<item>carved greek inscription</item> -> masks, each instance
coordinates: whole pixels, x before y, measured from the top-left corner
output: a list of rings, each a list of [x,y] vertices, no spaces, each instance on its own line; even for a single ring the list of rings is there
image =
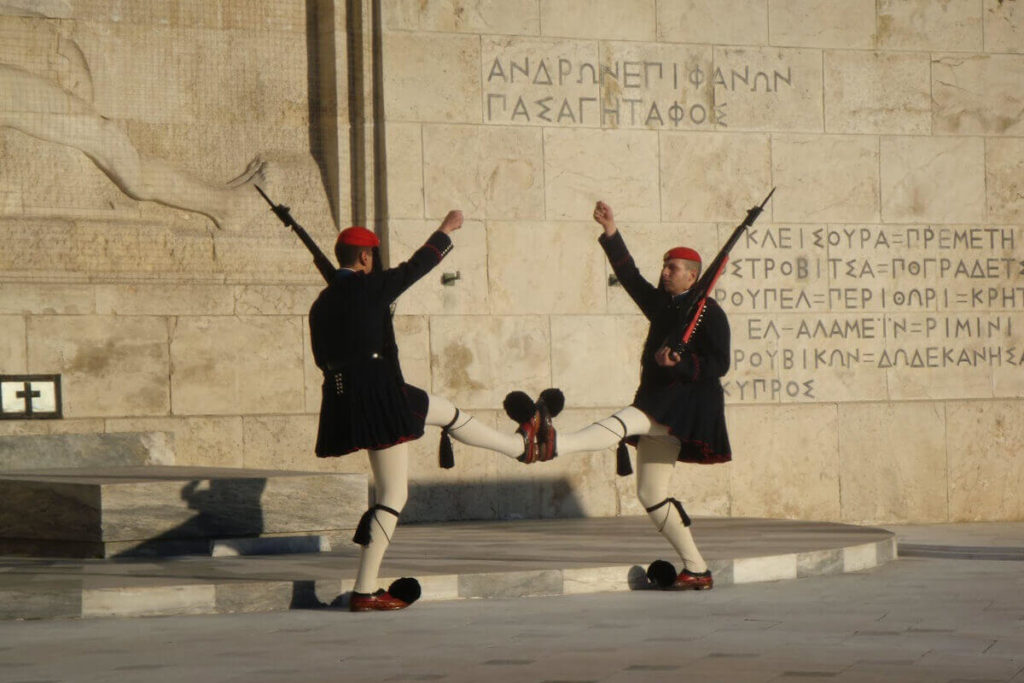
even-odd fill
[[[1024,343],[1020,343],[1024,314],[1024,259],[1017,252],[1023,237],[1021,229],[975,226],[837,226],[806,228],[776,226],[751,229],[743,236],[713,294],[733,320],[732,366],[726,389],[731,402],[862,400],[924,372],[955,373],[958,380],[978,374],[982,386],[996,373],[1024,372]]]
[[[759,68],[752,64],[722,67],[700,63],[659,60],[613,60],[606,62],[557,53],[558,42],[532,51],[499,51],[492,55],[485,50],[483,60],[485,116],[488,123],[598,127],[638,127],[660,129],[728,127],[728,103],[730,95],[740,93],[770,96],[793,88],[795,76],[792,67]]]

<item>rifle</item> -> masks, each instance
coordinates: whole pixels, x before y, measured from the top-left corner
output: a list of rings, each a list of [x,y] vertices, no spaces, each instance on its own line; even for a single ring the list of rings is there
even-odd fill
[[[724,271],[730,252],[744,231],[754,223],[775,191],[774,187],[761,204],[750,209],[742,223],[736,227],[728,240],[696,283],[689,291],[678,309],[680,315],[663,345],[669,347],[673,352],[682,354],[701,318],[707,298],[718,279]]]
[[[266,194],[258,185],[253,185],[260,195],[266,200],[275,214],[286,227],[290,227],[313,255],[313,261],[318,270],[328,284],[333,281],[337,270],[329,259],[299,223],[292,218],[289,207],[282,204],[275,205]]]

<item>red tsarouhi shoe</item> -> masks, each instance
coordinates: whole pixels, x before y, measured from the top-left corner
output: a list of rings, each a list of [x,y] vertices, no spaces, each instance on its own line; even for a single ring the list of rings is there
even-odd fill
[[[408,607],[410,603],[406,602],[395,597],[383,589],[379,589],[374,593],[364,593],[352,592],[349,604],[350,611],[355,612],[378,611],[398,610]]]
[[[707,590],[713,588],[713,579],[710,570],[700,573],[696,573],[683,569],[678,575],[675,581],[671,587],[671,590]]]

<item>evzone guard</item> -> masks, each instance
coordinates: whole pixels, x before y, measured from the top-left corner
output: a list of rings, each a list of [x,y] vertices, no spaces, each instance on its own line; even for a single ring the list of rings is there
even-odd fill
[[[696,285],[701,274],[701,257],[689,247],[675,247],[665,252],[659,285],[652,284],[640,274],[617,227],[611,207],[598,201],[592,216],[604,229],[599,240],[619,281],[650,323],[641,358],[641,380],[631,405],[579,431],[567,434],[557,433],[540,400],[538,461],[580,451],[599,451],[619,444],[619,474],[628,474],[630,466],[624,443],[636,446],[637,495],[658,531],[668,540],[680,557],[682,569],[677,573],[672,565],[660,560],[651,564],[647,576],[657,587],[673,590],[704,590],[713,588],[713,577],[691,534],[691,520],[681,502],[669,495],[670,478],[676,461],[706,464],[729,462],[731,454],[724,413],[724,395],[720,380],[730,365],[730,330],[726,316],[716,301],[706,296],[707,286],[698,297]]]
[[[442,261],[453,247],[450,235],[463,226],[462,212],[451,210],[428,240],[405,262],[391,269],[381,267],[378,236],[359,225],[341,231],[334,250],[340,266],[334,274],[322,253],[315,259],[328,284],[311,307],[309,318],[314,359],[324,376],[318,433],[315,450],[318,457],[340,456],[367,449],[373,478],[375,504],[362,516],[353,540],[363,546],[354,588],[348,604],[352,611],[398,610],[407,606],[420,597],[420,587],[416,579],[398,579],[386,591],[377,587],[380,564],[393,536],[408,494],[408,442],[422,437],[425,425],[442,427],[440,458],[442,468],[453,466],[449,435],[464,444],[492,450],[525,462],[537,460],[537,420],[528,421],[514,433],[500,433],[455,407],[450,401],[404,382],[389,308],[398,296]],[[284,217],[277,206],[274,211],[288,224],[291,216]]]

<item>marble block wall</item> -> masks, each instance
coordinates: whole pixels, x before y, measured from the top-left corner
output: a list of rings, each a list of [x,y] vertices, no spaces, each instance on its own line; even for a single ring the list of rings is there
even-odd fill
[[[696,514],[785,517],[869,522],[1021,519],[1019,497],[1007,492],[1022,482],[1010,412],[1020,408],[1024,295],[1024,207],[1020,179],[1024,164],[1024,6],[1009,1],[828,0],[532,0],[463,2],[382,0],[381,19],[388,222],[395,258],[410,251],[450,208],[462,208],[469,217],[442,269],[461,276],[447,287],[435,276],[415,286],[399,301],[398,314],[417,321],[411,338],[431,352],[414,363],[416,379],[467,408],[491,414],[506,390],[561,386],[568,398],[563,430],[585,424],[631,401],[646,324],[621,288],[612,285],[590,213],[598,198],[611,204],[642,272],[655,278],[665,249],[684,242],[710,258],[751,206],[778,187],[764,215],[737,247],[715,293],[731,319],[733,366],[725,381],[735,462],[715,467],[677,466],[674,488]],[[551,490],[568,483],[584,515],[639,514],[631,480],[615,480],[611,451],[557,460],[527,472]],[[526,475],[500,460],[478,471],[486,480],[517,482]],[[450,475],[425,470],[420,485],[446,488]]]
[[[367,472],[366,458],[313,459],[320,377],[310,358],[306,312],[321,285],[305,251],[248,186],[258,180],[326,247],[339,227],[361,222],[378,230],[393,264],[405,258],[454,207],[468,219],[446,261],[399,299],[395,318],[406,378],[503,430],[514,429],[499,407],[506,391],[560,386],[568,398],[561,429],[582,427],[631,401],[646,324],[622,289],[612,284],[590,213],[597,198],[610,203],[641,271],[655,279],[665,249],[684,242],[710,258],[751,206],[778,187],[764,215],[737,247],[715,291],[733,326],[732,370],[725,378],[734,463],[676,467],[674,490],[692,513],[872,522],[1022,519],[1020,450],[1024,314],[1024,8],[1019,0],[450,0],[160,1],[16,0],[0,9],[0,374],[62,374],[64,420],[0,420],[0,435],[129,432],[169,433],[177,465]],[[531,467],[456,443],[456,470],[436,468],[436,428],[415,444],[408,520],[640,514],[632,479],[614,477],[613,451],[574,456]]]
[[[348,82],[345,7],[335,2],[154,0],[127,3],[86,0],[16,0],[0,3],[0,328],[0,375],[61,374],[64,418],[60,420],[0,420],[0,436],[21,439],[39,436],[37,447],[21,449],[20,468],[46,466],[27,459],[60,435],[148,433],[167,435],[163,465],[364,472],[366,464],[352,460],[318,461],[312,454],[321,381],[310,357],[306,314],[322,284],[304,247],[275,217],[251,185],[260,184],[274,200],[293,207],[293,215],[323,246],[332,246],[338,216],[350,213],[348,93],[336,89]]]

